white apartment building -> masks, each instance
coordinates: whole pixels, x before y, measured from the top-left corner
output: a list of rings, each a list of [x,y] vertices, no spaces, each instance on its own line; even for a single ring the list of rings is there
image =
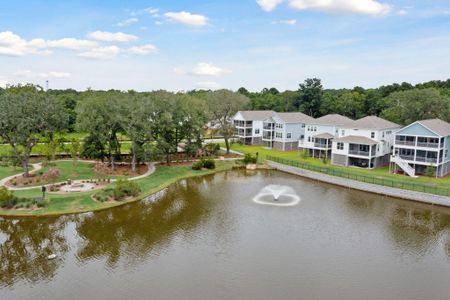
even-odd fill
[[[375,116],[368,116],[338,127],[337,138],[333,139],[332,150],[332,154],[331,158],[333,165],[352,166],[368,168],[374,168],[388,165],[390,160],[395,138],[395,134],[402,126]]]
[[[263,122],[263,144],[270,148],[283,151],[287,151],[296,150],[300,141],[304,140],[305,134],[306,123],[311,123],[314,119],[300,112],[295,112],[293,113],[275,113]]]
[[[236,129],[236,136],[243,144],[250,145],[261,145],[263,142],[263,122],[275,114],[275,111],[240,111],[233,117],[232,121]]]

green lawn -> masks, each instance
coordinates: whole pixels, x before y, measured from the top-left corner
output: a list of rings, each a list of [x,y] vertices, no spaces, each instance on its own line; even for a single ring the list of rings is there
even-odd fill
[[[402,182],[413,183],[427,184],[446,188],[450,188],[450,176],[443,178],[438,178],[422,176],[418,178],[413,178],[405,175],[395,174],[389,174],[389,167],[377,168],[372,170],[353,167],[348,167],[336,166],[329,164],[325,165],[321,159],[311,158],[307,158],[305,159],[301,158],[298,151],[288,151],[286,152],[268,149],[262,146],[248,146],[237,144],[232,144],[232,150],[238,151],[244,153],[249,153],[254,154],[259,153],[259,161],[261,162],[269,155],[295,161],[302,162],[318,166],[349,172],[360,175],[370,176],[374,176],[380,179],[388,179]]]
[[[7,166],[8,167],[2,166],[0,166],[0,179],[10,176],[18,174],[22,172],[23,171],[22,168],[17,167],[13,167]]]
[[[36,173],[39,175],[45,174],[50,168],[55,168],[60,171],[60,175],[52,180],[48,181],[43,180],[33,186],[41,186],[41,185],[65,181],[69,179],[76,180],[87,179],[124,178],[127,176],[100,175],[94,171],[94,164],[89,162],[85,162],[79,161],[74,164],[73,161],[67,161],[59,161],[55,162],[55,166],[48,166],[43,168]],[[0,179],[8,176],[13,175],[20,174],[23,170],[19,168],[15,169],[11,167],[0,167]]]
[[[142,192],[137,198],[131,199],[123,202],[103,203],[92,200],[91,196],[96,192],[90,192],[71,194],[52,194],[48,193],[46,197],[49,201],[48,205],[44,208],[32,211],[20,210],[4,210],[0,209],[0,215],[16,215],[29,216],[52,215],[87,212],[110,208],[142,199],[150,195],[167,187],[171,184],[181,179],[210,174],[231,169],[235,162],[224,161],[226,162],[216,162],[216,170],[195,171],[189,166],[157,166],[155,173],[143,179],[136,181],[141,188]],[[13,192],[17,196],[30,198],[42,196],[40,188]]]

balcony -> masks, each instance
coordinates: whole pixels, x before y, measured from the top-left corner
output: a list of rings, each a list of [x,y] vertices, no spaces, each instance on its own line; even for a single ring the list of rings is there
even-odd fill
[[[417,145],[418,147],[431,148],[439,148],[439,144],[437,143],[426,143],[418,142]]]
[[[253,122],[251,121],[235,121],[234,124],[235,127],[240,128],[252,128],[253,124]]]
[[[421,162],[432,163],[436,164],[437,162],[437,158],[425,157],[417,156],[416,159],[417,162]]]
[[[414,141],[399,140],[395,140],[395,144],[398,145],[414,146],[416,146],[416,142]]]
[[[370,152],[366,151],[353,150],[349,150],[349,155],[363,156],[368,157],[370,156]]]
[[[326,149],[330,149],[332,148],[332,144],[331,142],[327,144],[325,143],[319,143],[315,142],[314,145],[315,148]]]
[[[273,131],[274,129],[274,124],[264,124],[263,126],[263,130],[269,131]]]
[[[252,129],[239,129],[236,131],[236,135],[240,137],[252,137]]]
[[[263,138],[261,139],[268,141],[272,141],[274,139],[274,135],[272,131],[271,135],[270,133],[265,133],[267,132],[263,133]]]
[[[414,155],[404,155],[400,154],[399,157],[402,159],[409,161],[414,161],[415,159]]]

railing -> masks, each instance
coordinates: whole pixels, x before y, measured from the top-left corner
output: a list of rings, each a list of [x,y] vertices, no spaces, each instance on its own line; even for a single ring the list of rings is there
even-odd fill
[[[274,130],[274,126],[270,126],[264,125],[263,128],[263,130],[270,130],[270,131]]]
[[[425,157],[416,156],[416,161],[421,162],[433,163],[437,163],[437,158],[433,158]]]
[[[363,156],[367,156],[367,158],[370,154],[370,152],[366,151],[350,150],[349,149],[349,154],[352,155]]]
[[[405,141],[395,140],[395,145],[403,145],[412,146],[416,146],[416,142],[414,141]]]
[[[265,140],[273,140],[274,139],[274,135],[263,135],[262,139]]]
[[[285,159],[283,158],[271,156],[267,156],[265,159],[278,163],[311,171],[325,174],[333,176],[345,178],[362,182],[396,188],[420,192],[450,197],[450,188],[441,187],[429,184],[416,183],[382,178],[375,176],[363,175],[348,171],[342,170],[328,166],[319,166],[307,163]],[[409,180],[413,182],[413,179]]]
[[[439,148],[439,144],[437,143],[426,143],[418,142],[417,145],[418,147],[431,148]]]
[[[325,143],[314,143],[314,147],[318,148],[327,149],[331,148],[332,147],[332,143],[327,144]]]
[[[403,155],[399,154],[401,155],[397,155],[402,159],[410,161],[414,161],[415,159],[414,155]]]

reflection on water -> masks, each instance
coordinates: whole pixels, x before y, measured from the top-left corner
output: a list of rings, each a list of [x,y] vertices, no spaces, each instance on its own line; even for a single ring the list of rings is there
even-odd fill
[[[393,298],[424,299],[446,299],[450,289],[447,283],[450,279],[450,210],[391,199],[317,183],[274,171],[247,172],[243,170],[184,180],[170,187],[154,201],[144,201],[101,212],[55,218],[31,219],[0,219],[0,299],[59,299],[71,292],[79,298],[98,298],[121,299],[126,298],[147,299],[151,291],[153,298],[265,298],[297,299],[299,294],[307,298],[332,299],[336,296],[347,299],[382,299]],[[304,200],[294,207],[260,206],[251,201],[266,185],[290,186]],[[58,259],[48,260],[47,255],[57,253]]]

